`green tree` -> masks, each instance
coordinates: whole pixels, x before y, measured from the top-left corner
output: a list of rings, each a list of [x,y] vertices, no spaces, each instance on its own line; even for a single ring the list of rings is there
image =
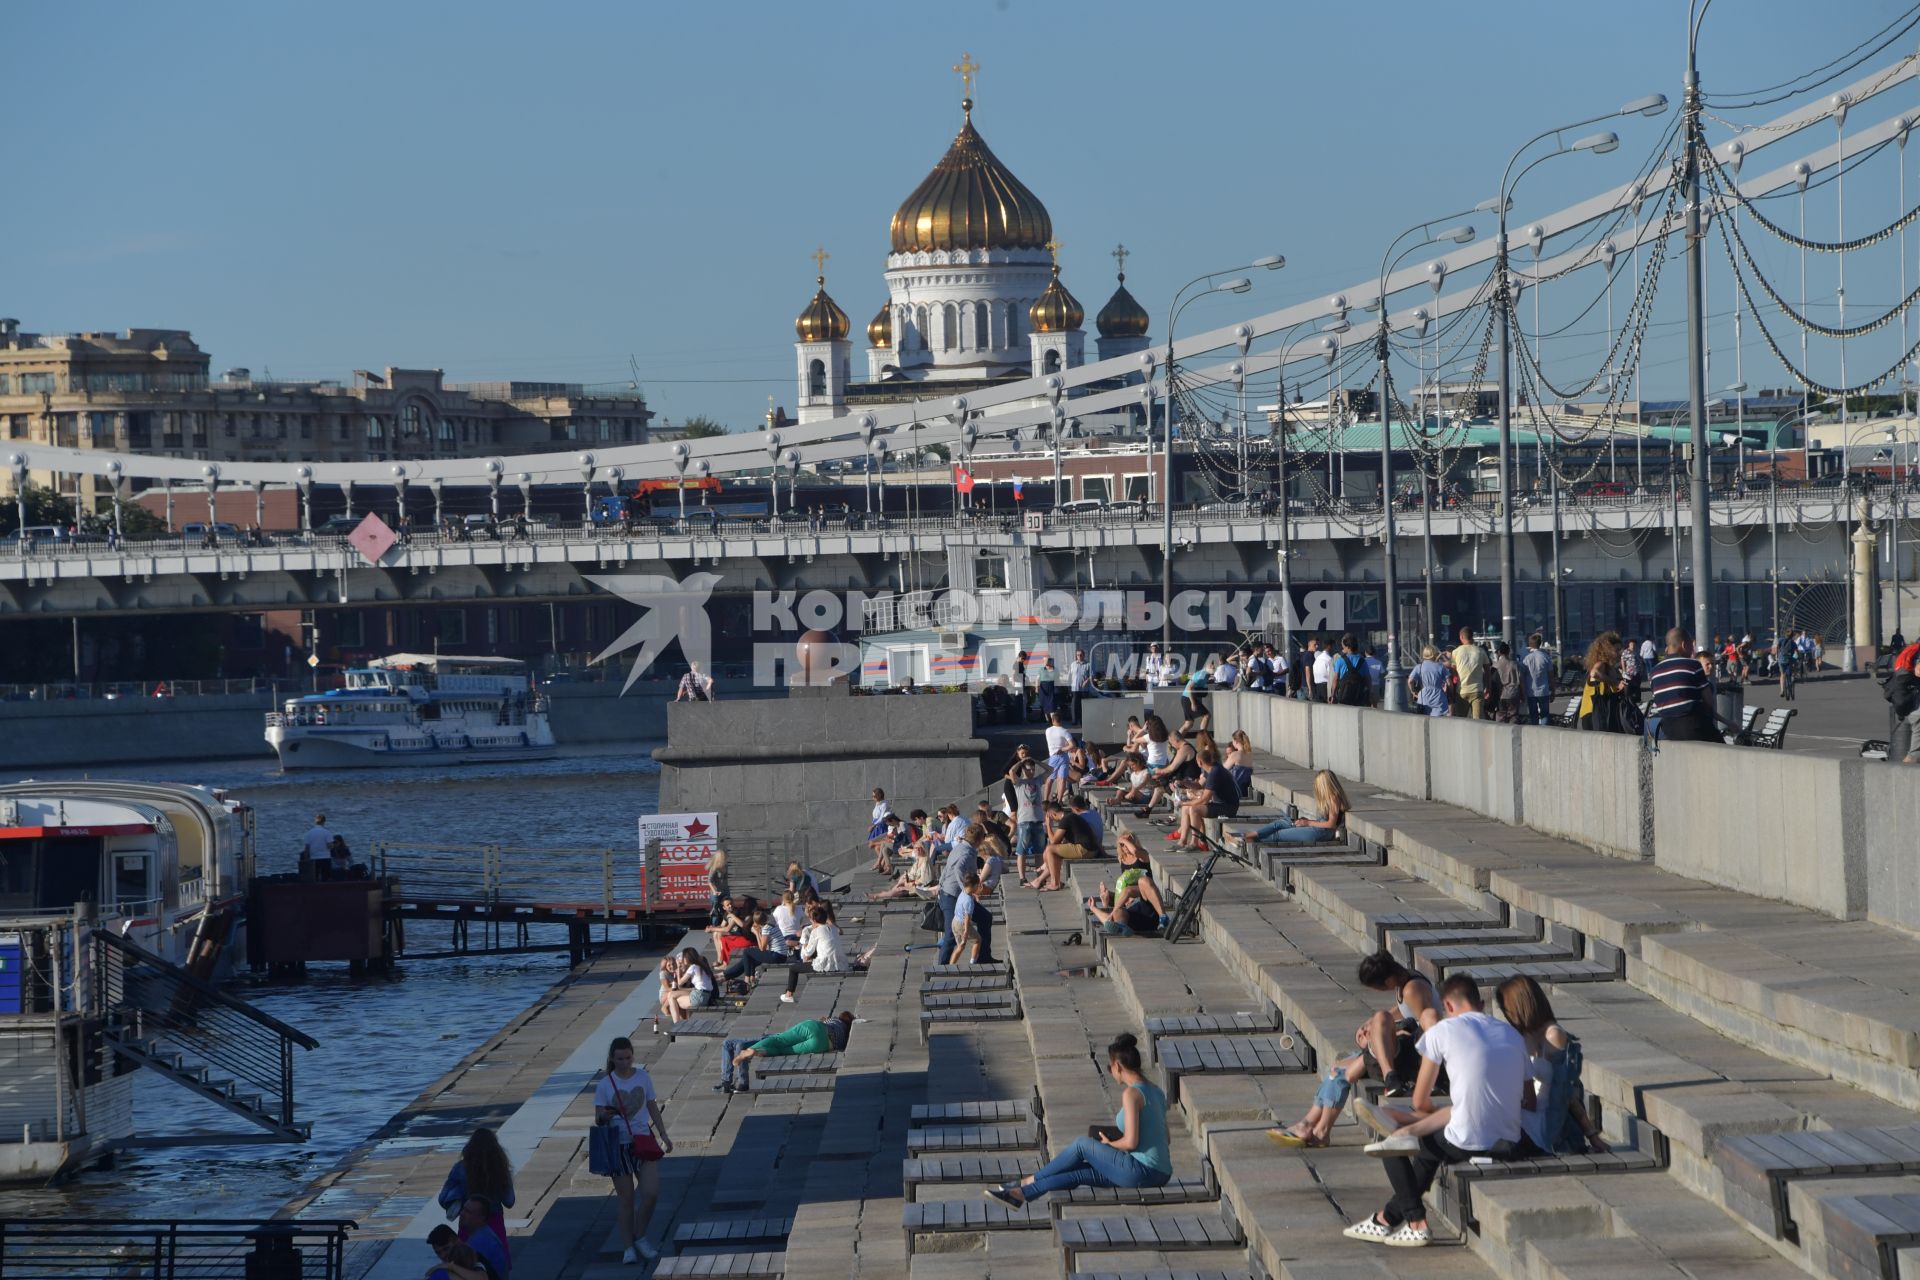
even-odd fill
[[[167,532],[164,518],[138,503],[122,501],[117,503],[109,503],[96,518],[101,529],[113,528],[114,506],[119,506],[122,533],[129,539],[145,539],[164,536]]]
[[[63,527],[73,521],[73,507],[69,500],[44,487],[29,485],[25,492],[27,525],[32,526],[55,525]],[[0,499],[0,536],[13,534],[19,525],[19,503],[9,495],[6,499]]]
[[[730,428],[704,415],[697,415],[684,421],[679,428],[682,438],[689,439],[711,438],[728,434]]]

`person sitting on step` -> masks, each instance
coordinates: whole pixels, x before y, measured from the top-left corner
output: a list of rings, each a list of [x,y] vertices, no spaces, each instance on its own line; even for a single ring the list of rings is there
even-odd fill
[[[1331,770],[1322,770],[1315,774],[1313,785],[1316,805],[1322,815],[1316,819],[1290,819],[1283,814],[1255,831],[1241,836],[1242,846],[1256,846],[1260,844],[1309,844],[1339,839],[1343,833],[1345,818],[1350,810],[1350,802],[1336,775]]]
[[[844,1051],[854,1016],[850,1011],[839,1011],[824,1019],[806,1019],[783,1031],[755,1040],[727,1039],[721,1047],[722,1073],[720,1082],[713,1087],[716,1092],[730,1093],[747,1090],[748,1064],[754,1058],[791,1056]]]
[[[1169,918],[1163,900],[1153,880],[1145,852],[1132,832],[1123,832],[1119,838],[1116,851],[1122,870],[1112,891],[1101,880],[1099,895],[1085,900],[1088,911],[1106,934],[1114,936],[1150,935],[1163,930]]]
[[[986,1188],[986,1194],[1015,1209],[1034,1202],[1052,1192],[1085,1186],[1127,1188],[1164,1186],[1172,1177],[1165,1094],[1145,1078],[1135,1036],[1124,1032],[1108,1045],[1108,1075],[1123,1087],[1123,1101],[1112,1127],[1099,1126],[1092,1134],[1078,1138],[1056,1157],[1021,1182]]]

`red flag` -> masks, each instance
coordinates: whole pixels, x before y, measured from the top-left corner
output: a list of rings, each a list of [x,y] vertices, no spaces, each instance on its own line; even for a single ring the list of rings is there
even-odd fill
[[[963,494],[970,494],[974,486],[974,477],[965,467],[956,468],[955,477],[955,483],[959,492]]]

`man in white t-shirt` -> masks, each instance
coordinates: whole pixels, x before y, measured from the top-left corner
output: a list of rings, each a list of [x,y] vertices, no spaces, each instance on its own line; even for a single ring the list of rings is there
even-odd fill
[[[1075,658],[1069,669],[1072,720],[1076,724],[1082,723],[1084,702],[1093,690],[1093,669],[1083,650],[1076,650]]]
[[[1063,713],[1056,711],[1049,716],[1050,723],[1046,731],[1049,775],[1043,789],[1043,799],[1063,799],[1069,784],[1073,734],[1063,726]]]
[[[1311,670],[1312,701],[1330,701],[1332,692],[1334,657],[1331,644],[1320,643],[1314,652]]]
[[[1513,1027],[1484,1013],[1476,981],[1458,974],[1442,984],[1440,995],[1445,1018],[1423,1034],[1415,1047],[1422,1058],[1409,1112],[1391,1112],[1404,1126],[1437,1111],[1431,1100],[1441,1069],[1448,1072],[1451,1106],[1445,1129],[1411,1140],[1401,1132],[1368,1150],[1407,1153],[1388,1155],[1384,1164],[1395,1194],[1381,1212],[1345,1229],[1348,1238],[1399,1246],[1422,1246],[1431,1242],[1423,1200],[1441,1166],[1484,1156],[1507,1160],[1535,1153],[1523,1136],[1521,1113],[1529,1059],[1524,1040]]]
[[[1657,658],[1657,652],[1653,639],[1649,637],[1642,640],[1640,647],[1639,655],[1643,668],[1650,671]]]

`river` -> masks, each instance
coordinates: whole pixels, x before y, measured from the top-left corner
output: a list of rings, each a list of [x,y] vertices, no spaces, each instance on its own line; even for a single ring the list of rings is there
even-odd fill
[[[404,962],[393,976],[353,981],[343,965],[320,965],[301,983],[235,982],[234,993],[319,1040],[317,1050],[296,1053],[298,1115],[315,1126],[308,1144],[161,1148],[122,1153],[113,1168],[89,1171],[57,1188],[0,1190],[0,1218],[59,1216],[196,1218],[268,1216],[381,1127],[387,1120],[566,973],[565,953]],[[256,809],[258,865],[263,874],[293,869],[301,836],[318,813],[360,853],[378,840],[571,847],[637,848],[636,819],[657,807],[658,769],[645,746],[622,746],[612,751],[587,750],[531,764],[484,765],[444,770],[352,770],[282,774],[272,759],[92,771],[94,777],[182,781],[226,788]],[[136,1100],[136,1122],[144,1132],[165,1133],[244,1124],[165,1079],[150,1076]],[[418,928],[409,931],[409,946],[421,951],[432,936]],[[81,771],[49,771],[39,776],[75,777]]]

